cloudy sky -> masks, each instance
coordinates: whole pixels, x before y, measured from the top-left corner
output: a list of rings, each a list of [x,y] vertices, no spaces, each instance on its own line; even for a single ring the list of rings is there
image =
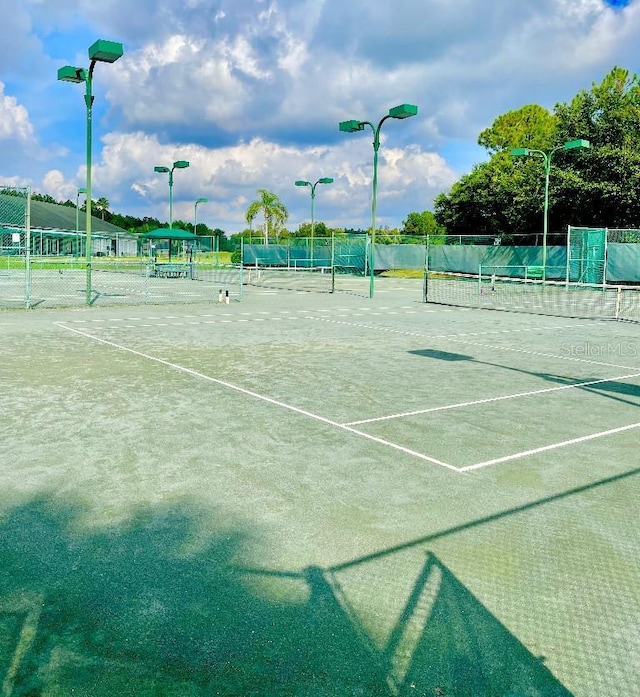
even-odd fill
[[[419,106],[416,118],[384,121],[379,167],[378,224],[400,227],[408,212],[432,209],[433,198],[486,156],[476,143],[479,133],[500,114],[533,102],[549,108],[600,81],[615,65],[640,73],[640,0],[214,0],[4,0],[0,33],[0,185],[28,185],[59,200],[73,199],[85,182],[86,115],[83,84],[58,82],[57,69],[67,64],[89,68],[87,49],[98,38],[123,43],[125,54],[116,64],[96,64],[93,87],[93,198],[106,197],[113,212],[168,220],[168,175],[154,173],[154,167],[188,159],[191,168],[174,172],[174,218],[193,222],[195,199],[205,197],[209,202],[198,206],[198,220],[232,233],[246,228],[244,213],[260,187],[277,193],[290,211],[289,229],[310,218],[310,189],[294,187],[294,181],[334,177],[334,184],[316,187],[315,218],[332,226],[366,228],[370,219],[373,164],[372,129],[349,135],[338,131],[338,121],[353,119],[379,122],[389,108],[406,102]]]

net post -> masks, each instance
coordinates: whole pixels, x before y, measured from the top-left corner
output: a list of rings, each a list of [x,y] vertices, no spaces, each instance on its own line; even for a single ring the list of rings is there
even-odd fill
[[[566,272],[565,287],[567,291],[569,289],[570,275],[570,249],[571,225],[568,225],[567,228],[566,256]]]
[[[425,248],[425,258],[423,274],[423,302],[427,304],[428,290],[428,284],[429,262],[429,236],[427,233],[426,237]]]
[[[243,294],[244,278],[244,239],[242,236],[240,239],[240,261],[239,284],[239,297],[241,301]]]
[[[335,230],[332,230],[331,235],[331,255],[330,259],[331,279],[331,293],[335,292]]]
[[[482,295],[482,263],[479,264],[478,277],[478,295]]]
[[[622,296],[622,290],[621,286],[617,286],[616,299],[615,310],[615,314],[614,318],[616,321],[619,320],[620,316]]]
[[[27,189],[27,196],[24,221],[25,227],[25,258],[26,272],[25,295],[25,304],[27,310],[31,307],[31,256],[30,258],[31,240],[30,211],[31,203],[31,188],[30,185]]]
[[[603,291],[606,290],[607,278],[607,266],[608,244],[608,240],[609,228],[605,227],[604,239],[603,260],[602,283],[602,287]]]

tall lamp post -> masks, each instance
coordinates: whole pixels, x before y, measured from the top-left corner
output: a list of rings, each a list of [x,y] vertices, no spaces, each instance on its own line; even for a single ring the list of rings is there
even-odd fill
[[[390,109],[388,113],[379,122],[376,128],[373,123],[366,121],[350,120],[339,123],[339,131],[350,133],[363,130],[366,124],[372,128],[374,135],[373,145],[374,149],[373,180],[371,223],[371,242],[369,252],[369,264],[370,276],[369,295],[372,299],[374,292],[374,254],[376,223],[377,189],[378,152],[380,144],[380,131],[383,124],[388,118],[401,119],[405,119],[416,115],[418,111],[418,106],[410,104],[403,104]]]
[[[208,202],[208,199],[206,198],[201,197],[196,200],[194,207],[194,234],[198,235],[197,234],[197,208],[199,204]]]
[[[301,187],[309,186],[311,189],[311,238],[310,261],[310,267],[313,268],[314,250],[314,211],[315,189],[318,184],[330,184],[334,182],[334,179],[329,177],[324,177],[319,179],[312,185],[310,181],[299,180],[295,181],[295,185]]]
[[[169,173],[169,228],[172,229],[173,217],[173,196],[172,192],[173,186],[173,173],[175,169],[181,169],[188,168],[190,164],[188,161],[183,160],[179,160],[174,162],[171,168],[164,166],[155,166],[153,171],[161,173]]]
[[[80,254],[79,233],[79,199],[81,194],[86,194],[86,188],[77,188],[76,205],[76,244],[77,256],[81,255]]]
[[[203,197],[199,197],[195,202],[194,207],[194,234],[198,235],[197,234],[197,209],[199,204],[208,202],[208,199]]]
[[[91,238],[92,156],[92,109],[94,98],[92,91],[93,73],[96,62],[113,63],[123,56],[123,48],[121,43],[103,40],[98,40],[88,48],[88,56],[91,62],[89,69],[72,66],[64,66],[58,70],[58,80],[75,83],[85,83],[86,126],[86,261],[86,305],[92,305],[91,271],[92,245]]]
[[[554,153],[562,149],[566,150],[590,148],[590,141],[583,139],[575,139],[553,149],[547,153],[541,150],[525,148],[516,148],[511,150],[511,156],[525,156],[538,155],[543,158],[545,178],[543,220],[543,244],[542,279],[546,281],[547,257],[548,212],[549,204],[549,183],[551,163],[551,159]]]

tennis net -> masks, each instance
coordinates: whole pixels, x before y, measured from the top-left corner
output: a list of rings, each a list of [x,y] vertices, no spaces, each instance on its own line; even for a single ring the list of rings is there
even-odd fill
[[[430,303],[568,317],[624,320],[640,322],[640,287],[618,285],[605,287],[560,281],[546,281],[505,277],[442,272],[429,272],[425,277],[424,301]]]
[[[243,278],[244,284],[261,287],[285,290],[319,292],[333,292],[334,286],[332,268],[327,266],[309,268],[305,267],[260,267],[252,266],[244,269]]]

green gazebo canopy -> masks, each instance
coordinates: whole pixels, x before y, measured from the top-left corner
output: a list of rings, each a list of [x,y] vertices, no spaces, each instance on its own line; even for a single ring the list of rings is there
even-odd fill
[[[198,238],[196,234],[177,228],[160,228],[145,233],[141,233],[140,236],[142,239],[155,240],[194,240]]]

